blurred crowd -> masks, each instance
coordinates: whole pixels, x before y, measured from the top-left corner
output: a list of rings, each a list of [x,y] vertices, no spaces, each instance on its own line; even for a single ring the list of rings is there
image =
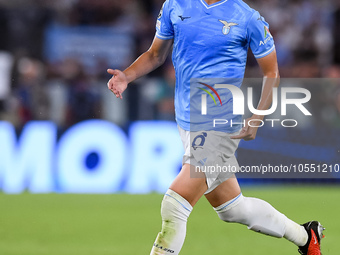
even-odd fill
[[[124,100],[117,100],[106,87],[107,80],[111,77],[105,72],[107,68],[123,68],[147,49],[151,43],[155,32],[155,21],[164,0],[57,0],[0,0],[0,120],[8,120],[20,129],[28,120],[54,120],[62,130],[85,119],[102,118],[112,121],[123,127],[128,125],[130,121],[154,119],[174,120],[173,100],[175,80],[175,74],[169,58],[163,66],[147,76],[136,81],[124,95]],[[340,78],[340,2],[336,0],[246,0],[250,6],[260,11],[270,25],[270,30],[275,40],[280,68],[281,77],[304,78]],[[46,31],[53,25],[69,27],[89,26],[96,27],[114,27],[124,31],[132,37],[134,44],[132,57],[124,61],[125,65],[110,66],[106,61],[100,61],[96,68],[89,69],[80,59],[70,57],[57,62],[49,61],[45,53]],[[324,123],[340,126],[340,84],[327,89],[319,89],[315,95],[320,98],[314,102],[325,103],[325,113],[319,116]],[[254,58],[250,54],[246,77],[261,77],[261,73]],[[323,108],[322,104],[313,108]],[[329,117],[330,110],[333,117]]]

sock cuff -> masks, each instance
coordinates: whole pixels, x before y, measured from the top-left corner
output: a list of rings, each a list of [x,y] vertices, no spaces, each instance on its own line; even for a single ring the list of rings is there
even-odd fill
[[[217,207],[214,207],[214,210],[218,213],[224,212],[228,210],[229,210],[237,205],[242,201],[243,201],[244,197],[242,193],[241,192],[238,196],[232,199]]]
[[[170,189],[168,189],[164,196],[164,199],[168,198],[172,198],[173,203],[175,201],[181,205],[186,211],[191,212],[193,208],[189,202],[184,198],[180,195],[174,191]]]

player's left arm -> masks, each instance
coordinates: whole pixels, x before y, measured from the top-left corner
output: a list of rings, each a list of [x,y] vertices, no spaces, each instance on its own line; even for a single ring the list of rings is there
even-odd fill
[[[280,79],[277,61],[276,50],[275,52],[275,48],[271,53],[266,56],[262,58],[258,58],[257,61],[262,71],[264,76],[262,89],[261,96],[259,103],[256,110],[267,110],[271,106],[272,102],[272,98],[273,88],[279,86]],[[255,139],[257,133],[258,127],[255,127],[260,125],[262,120],[264,119],[264,115],[258,115],[254,114],[249,118],[245,120],[245,125],[242,129],[239,135],[231,137],[233,139],[243,139],[247,141]],[[251,126],[248,125],[249,121],[251,121]]]

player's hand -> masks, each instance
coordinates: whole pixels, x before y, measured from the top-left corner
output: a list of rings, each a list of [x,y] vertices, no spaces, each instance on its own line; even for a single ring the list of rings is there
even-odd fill
[[[258,128],[261,124],[258,117],[252,117],[245,120],[245,125],[242,129],[240,133],[237,135],[229,137],[232,139],[242,139],[246,141],[254,140],[256,136]],[[251,125],[250,127],[249,125],[249,120]]]
[[[111,79],[108,81],[107,85],[109,90],[111,90],[116,96],[118,98],[123,99],[122,94],[125,90],[127,87],[128,83],[126,75],[121,71],[119,70],[108,69],[107,72],[112,75],[113,75]]]

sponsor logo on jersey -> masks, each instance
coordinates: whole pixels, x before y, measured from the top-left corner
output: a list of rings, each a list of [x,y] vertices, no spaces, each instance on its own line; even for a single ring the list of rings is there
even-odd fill
[[[229,34],[230,30],[232,26],[236,26],[240,24],[238,24],[233,22],[229,22],[221,20],[218,20],[224,25],[222,29],[222,33],[225,35]]]
[[[273,38],[269,37],[265,39],[265,40],[260,42],[259,46],[261,46],[266,44]]]
[[[259,47],[260,46],[261,46],[266,44],[273,38],[267,26],[264,26],[264,36],[265,40],[260,41]]]
[[[186,17],[181,15],[177,16],[183,21],[186,19],[192,18],[190,16],[186,16]]]

